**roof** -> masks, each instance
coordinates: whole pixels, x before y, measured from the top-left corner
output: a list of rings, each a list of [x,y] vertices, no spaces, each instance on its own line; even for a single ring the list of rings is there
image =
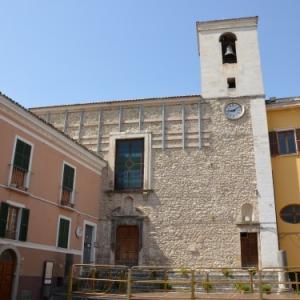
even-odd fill
[[[135,102],[144,101],[153,101],[170,100],[186,98],[199,97],[202,95],[196,94],[192,95],[174,96],[159,97],[145,98],[127,99],[123,99],[104,101],[99,101],[80,103],[75,104],[71,104],[57,105],[51,106],[33,107],[28,109],[32,110],[43,109],[52,108],[73,107],[79,106],[96,105],[103,105],[119,103],[123,103],[123,104]]]
[[[266,100],[266,104],[267,110],[272,110],[290,108],[300,106],[300,96],[293,96],[295,97],[290,97],[280,98],[272,97]]]
[[[4,97],[4,98],[20,108],[28,113],[39,121],[46,125],[50,127],[57,132],[66,138],[71,141],[75,144],[91,154],[97,158],[105,162],[101,156],[90,150],[67,135],[63,132],[58,129],[48,122],[41,118],[37,115],[32,112],[21,105],[20,104],[1,92],[0,91],[0,96]]]
[[[252,17],[245,17],[237,18],[214,20],[204,21],[200,21],[196,22],[197,31],[198,30],[200,31],[205,30],[203,31],[210,30],[232,28],[238,28],[242,26],[243,28],[248,27],[257,26],[258,22],[258,16],[254,16]]]

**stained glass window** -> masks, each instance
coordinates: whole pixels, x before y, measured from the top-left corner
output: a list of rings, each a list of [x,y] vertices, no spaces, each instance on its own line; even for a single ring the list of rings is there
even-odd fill
[[[143,188],[144,164],[144,139],[130,139],[126,140],[116,140],[116,148],[115,171],[115,190],[134,190]]]

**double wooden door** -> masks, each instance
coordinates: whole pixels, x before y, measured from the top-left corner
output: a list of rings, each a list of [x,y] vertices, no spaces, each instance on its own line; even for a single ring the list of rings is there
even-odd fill
[[[139,230],[137,226],[128,226],[122,225],[117,228],[116,237],[116,247],[115,260],[115,264],[120,265],[124,265],[131,266],[138,265],[139,245]]]
[[[11,298],[12,288],[16,263],[16,258],[14,254],[11,250],[6,250],[1,254],[0,259],[0,299],[3,300],[10,300]]]

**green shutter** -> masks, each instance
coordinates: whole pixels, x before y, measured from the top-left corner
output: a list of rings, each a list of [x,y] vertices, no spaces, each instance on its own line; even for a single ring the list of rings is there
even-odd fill
[[[9,205],[7,203],[3,202],[1,203],[0,212],[0,237],[4,237],[5,235],[6,227],[8,212]]]
[[[62,218],[60,219],[59,228],[58,246],[59,247],[64,248],[68,248],[68,244],[69,228],[69,220],[63,219]]]
[[[29,167],[30,156],[31,150],[31,146],[27,144],[20,140],[17,140],[14,159],[14,166],[18,167],[26,171],[28,171]]]
[[[28,226],[29,218],[29,209],[23,208],[21,211],[22,215],[21,216],[21,220],[19,236],[19,240],[22,241],[26,241],[27,237]]]
[[[64,165],[63,183],[63,187],[65,187],[71,190],[73,190],[74,178],[74,168],[71,167],[67,165]]]

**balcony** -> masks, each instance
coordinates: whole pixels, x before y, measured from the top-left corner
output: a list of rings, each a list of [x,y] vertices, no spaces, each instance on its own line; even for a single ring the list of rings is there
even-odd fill
[[[10,239],[16,239],[16,233],[17,235],[16,229],[7,229],[5,232],[5,236],[3,237]]]
[[[61,201],[61,205],[63,206],[67,206],[72,208],[74,207],[73,198],[73,190],[70,189],[66,187],[64,187],[62,188]]]
[[[13,166],[12,174],[10,184],[12,186],[19,189],[27,191],[26,190],[28,189],[26,185],[26,179],[28,171],[29,170],[25,170],[19,167]]]

